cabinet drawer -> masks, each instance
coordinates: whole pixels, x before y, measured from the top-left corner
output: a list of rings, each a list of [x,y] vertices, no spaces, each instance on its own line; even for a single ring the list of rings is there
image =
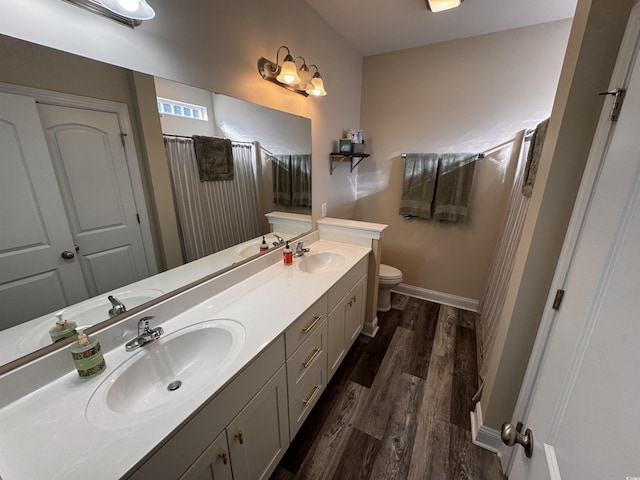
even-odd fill
[[[299,392],[299,388],[306,380],[307,376],[311,376],[319,365],[326,366],[327,358],[327,321],[325,318],[310,336],[291,356],[287,361],[287,376],[289,396],[294,398]]]
[[[366,274],[368,270],[368,255],[362,259],[343,276],[328,292],[328,310],[330,313],[337,304],[345,297],[362,276]]]
[[[327,314],[327,298],[324,294],[319,300],[314,303],[311,307],[289,326],[285,333],[285,343],[286,357],[289,358],[297,349],[318,327]]]
[[[289,416],[290,438],[292,440],[311,410],[315,405],[326,387],[326,366],[318,363],[316,368],[309,372],[299,386],[299,390],[297,395],[289,397]]]

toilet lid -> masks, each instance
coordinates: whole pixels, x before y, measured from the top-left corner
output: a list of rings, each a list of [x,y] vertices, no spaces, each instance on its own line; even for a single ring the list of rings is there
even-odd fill
[[[380,264],[379,278],[384,279],[391,280],[402,279],[402,272],[396,268],[385,264]]]

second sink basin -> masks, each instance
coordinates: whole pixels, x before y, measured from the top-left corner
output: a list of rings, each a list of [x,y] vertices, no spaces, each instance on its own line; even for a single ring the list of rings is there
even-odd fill
[[[323,273],[336,271],[342,269],[345,263],[345,256],[339,252],[331,251],[321,251],[317,252],[305,254],[297,265],[300,270],[310,273]]]
[[[95,425],[110,426],[119,423],[116,418],[127,419],[127,424],[143,421],[150,416],[155,416],[168,408],[172,408],[204,387],[216,378],[225,367],[230,363],[240,350],[245,338],[244,326],[232,320],[220,319],[199,323],[177,331],[143,347],[132,357],[121,365],[101,383],[92,396],[86,411],[88,420]]]

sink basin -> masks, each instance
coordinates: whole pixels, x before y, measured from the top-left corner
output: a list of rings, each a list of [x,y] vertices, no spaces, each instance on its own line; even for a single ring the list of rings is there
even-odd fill
[[[107,298],[107,293],[80,303],[55,312],[62,313],[65,319],[76,322],[78,331],[83,330],[97,323],[107,320],[109,316],[108,312],[113,307]],[[52,343],[49,333],[49,329],[54,326],[57,319],[54,314],[40,322],[19,339],[17,347],[20,352],[28,353]],[[131,309],[165,294],[159,289],[141,289],[117,292],[112,294],[124,304],[127,309]]]
[[[108,427],[118,424],[117,418],[126,419],[126,424],[137,423],[158,415],[178,405],[212,382],[238,354],[244,341],[245,333],[244,327],[236,321],[224,319],[218,319],[192,325],[162,337],[158,340],[139,349],[137,353],[111,373],[97,388],[89,402],[86,411],[87,418],[93,425]]]
[[[309,253],[305,254],[297,265],[298,268],[303,271],[309,273],[323,273],[336,271],[342,269],[346,260],[344,255],[338,252],[332,251],[318,251],[320,252]]]

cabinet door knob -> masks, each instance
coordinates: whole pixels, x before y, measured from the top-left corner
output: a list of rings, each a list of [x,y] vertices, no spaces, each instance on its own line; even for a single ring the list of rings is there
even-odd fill
[[[239,432],[236,432],[235,437],[240,441],[238,442],[242,445],[244,442],[243,432],[241,431],[237,431]]]
[[[357,298],[354,294],[351,299],[353,303],[355,303],[357,299]]]
[[[218,454],[218,458],[219,456],[222,460],[224,465],[226,465],[228,462],[228,455],[226,451],[227,450],[221,450]]]

